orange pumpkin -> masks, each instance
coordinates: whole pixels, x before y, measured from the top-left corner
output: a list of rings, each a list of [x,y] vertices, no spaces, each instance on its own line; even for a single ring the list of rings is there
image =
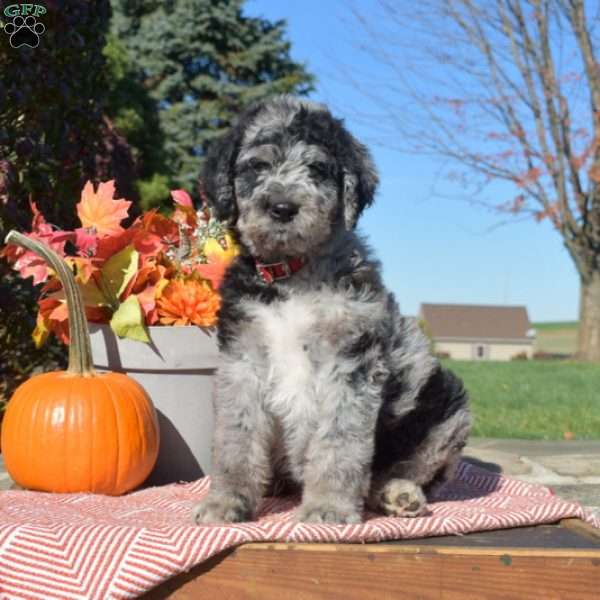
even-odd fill
[[[24,488],[52,492],[90,492],[116,495],[124,493],[141,484],[152,470],[158,454],[159,438],[158,421],[152,402],[140,384],[125,375],[117,373],[97,373],[93,367],[89,335],[81,295],[71,271],[62,258],[44,244],[11,230],[5,243],[15,243],[42,256],[58,274],[64,287],[69,315],[69,365],[67,370],[46,373],[33,377],[18,387],[8,404],[2,424],[1,443],[6,469],[15,482]]]

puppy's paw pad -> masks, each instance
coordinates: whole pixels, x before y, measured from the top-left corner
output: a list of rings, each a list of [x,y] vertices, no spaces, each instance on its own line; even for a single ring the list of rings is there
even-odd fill
[[[296,515],[298,521],[309,523],[344,524],[357,524],[362,522],[361,516],[358,512],[351,509],[346,509],[331,505],[322,505],[308,504],[300,506]]]
[[[380,507],[384,513],[391,516],[404,517],[416,517],[422,514],[426,508],[426,498],[420,486],[411,481],[402,479],[391,479],[383,488],[380,493]]]
[[[195,523],[199,525],[205,524],[226,523],[242,522],[252,520],[252,512],[246,499],[234,496],[215,495],[213,496],[209,495],[204,501],[195,505],[192,510],[192,516]]]

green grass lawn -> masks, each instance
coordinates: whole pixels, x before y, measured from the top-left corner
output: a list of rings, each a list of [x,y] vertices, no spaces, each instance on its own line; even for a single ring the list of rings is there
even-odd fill
[[[444,364],[462,378],[470,395],[475,420],[473,436],[553,440],[564,439],[565,432],[572,432],[574,439],[600,439],[600,365],[567,361],[514,361],[508,362],[443,360]]]
[[[537,331],[535,346],[535,351],[565,354],[572,354],[576,351],[577,331],[578,323],[574,321],[572,322],[556,322],[534,323],[533,328]]]

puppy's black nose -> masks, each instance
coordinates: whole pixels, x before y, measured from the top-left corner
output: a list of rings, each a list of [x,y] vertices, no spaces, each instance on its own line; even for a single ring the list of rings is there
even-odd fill
[[[298,207],[296,204],[288,202],[276,202],[270,206],[269,211],[272,218],[278,221],[284,222],[288,222],[292,220],[294,216],[298,213]]]

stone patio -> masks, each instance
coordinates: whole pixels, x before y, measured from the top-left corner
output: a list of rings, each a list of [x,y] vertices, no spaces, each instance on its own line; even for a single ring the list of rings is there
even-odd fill
[[[521,440],[474,438],[465,450],[465,457],[470,461],[482,467],[533,483],[538,483],[549,487],[562,497],[567,499],[576,500],[600,514],[600,441],[559,441],[553,442]]]

